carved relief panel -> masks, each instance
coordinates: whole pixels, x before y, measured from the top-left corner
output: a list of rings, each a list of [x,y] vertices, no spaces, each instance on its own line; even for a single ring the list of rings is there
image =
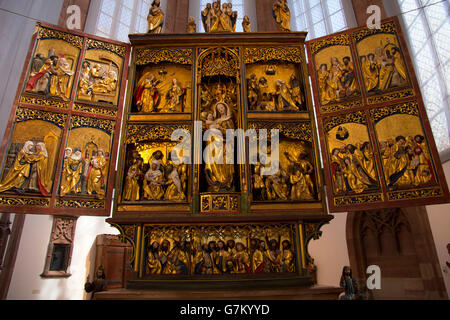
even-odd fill
[[[112,196],[112,185],[114,181],[114,172],[125,87],[125,83],[122,79],[127,73],[127,61],[129,57],[129,45],[65,30],[50,25],[38,24],[31,43],[28,58],[24,68],[15,103],[13,107],[1,150],[3,157],[0,186],[0,206],[2,210],[20,213],[56,214],[63,211],[67,214],[109,215]],[[26,207],[34,207],[31,212]]]
[[[330,211],[336,212],[384,207],[396,207],[404,205],[420,205],[449,202],[450,197],[423,103],[418,85],[400,28],[398,19],[392,18],[383,22],[380,29],[357,28],[311,41],[307,43],[309,57],[314,63],[310,65],[316,104],[319,131],[322,143],[322,152],[324,156],[325,176],[327,180]],[[324,107],[324,99],[335,92],[337,97],[345,87],[348,79],[353,79],[351,83],[355,86],[355,103],[351,103],[344,97],[334,103],[332,108]],[[334,62],[336,72],[331,72],[322,64],[322,73],[315,72],[318,63],[328,59]],[[336,59],[341,49],[350,59]]]
[[[136,43],[130,99],[121,143],[126,147],[120,157],[117,203],[118,216],[137,216],[150,214],[154,218],[169,214],[190,214],[194,215],[217,214],[235,214],[252,215],[276,208],[278,214],[305,212],[323,212],[322,180],[317,149],[317,140],[313,119],[312,101],[309,91],[304,49],[301,43],[304,33],[298,33],[288,46],[261,44],[261,39],[255,39],[254,44],[247,46],[245,39],[239,37],[228,45],[221,45],[217,39],[202,39],[193,49],[191,36],[177,36],[170,40],[171,46],[164,46],[169,40],[161,38],[162,43],[156,44],[141,35],[130,35],[131,43]],[[272,131],[280,132],[280,145],[273,152],[274,165],[278,161],[282,170],[276,174],[265,176],[263,167],[270,165]],[[262,146],[260,135],[263,131],[268,133],[268,146],[263,152],[266,156],[263,162],[261,153],[250,148]],[[192,142],[187,149],[173,151],[180,142]],[[171,136],[177,129],[185,130],[186,136]],[[171,176],[175,179],[175,192],[170,195]],[[255,142],[247,140],[251,131],[256,133]],[[181,165],[173,158],[191,161],[186,165]]]

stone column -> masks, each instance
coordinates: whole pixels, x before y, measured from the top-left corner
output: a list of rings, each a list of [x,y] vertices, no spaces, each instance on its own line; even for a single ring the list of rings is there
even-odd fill
[[[252,31],[265,32],[274,32],[279,31],[278,27],[273,16],[272,7],[275,0],[256,0],[256,8],[257,24],[258,30],[254,30]]]
[[[67,21],[71,19],[71,14],[72,16],[74,11],[70,10],[67,10],[69,6],[73,5],[77,5],[80,10],[80,28],[72,29],[79,31],[84,31],[91,1],[92,0],[64,0],[58,22],[59,27],[68,28]]]
[[[167,0],[167,3],[165,15],[165,26],[163,32],[166,33],[187,33],[187,27],[189,11],[189,0]]]
[[[352,0],[352,4],[355,16],[358,26],[359,27],[365,26],[367,22],[368,17],[370,16],[367,12],[367,8],[371,5],[376,5],[380,7],[381,11],[381,18],[382,20],[387,18],[386,11],[384,7],[384,5],[383,0]]]

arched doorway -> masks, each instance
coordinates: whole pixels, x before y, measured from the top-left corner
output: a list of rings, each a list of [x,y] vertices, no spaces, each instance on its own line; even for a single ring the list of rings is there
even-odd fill
[[[347,218],[346,232],[350,263],[355,277],[360,287],[365,288],[367,276],[366,270],[369,265],[378,265],[381,270],[381,290],[369,290],[367,294],[369,299],[448,299],[440,268],[425,206],[409,208],[385,209],[348,213]]]

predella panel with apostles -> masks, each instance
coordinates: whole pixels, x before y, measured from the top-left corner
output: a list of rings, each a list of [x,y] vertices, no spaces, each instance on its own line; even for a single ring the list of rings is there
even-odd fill
[[[151,277],[157,275],[232,275],[295,274],[297,270],[296,250],[295,241],[295,229],[293,225],[287,224],[272,225],[268,224],[250,224],[234,225],[227,224],[220,226],[211,225],[185,226],[145,226],[144,233],[146,237],[144,259],[142,263],[145,271],[143,277]]]

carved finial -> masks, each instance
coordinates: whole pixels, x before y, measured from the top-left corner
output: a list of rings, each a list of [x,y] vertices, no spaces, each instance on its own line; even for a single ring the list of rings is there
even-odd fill
[[[195,33],[197,32],[196,28],[197,28],[195,20],[193,17],[189,17],[187,29],[188,33]]]
[[[251,25],[249,17],[247,16],[248,15],[244,16],[242,23],[244,33],[245,32],[251,32]]]

